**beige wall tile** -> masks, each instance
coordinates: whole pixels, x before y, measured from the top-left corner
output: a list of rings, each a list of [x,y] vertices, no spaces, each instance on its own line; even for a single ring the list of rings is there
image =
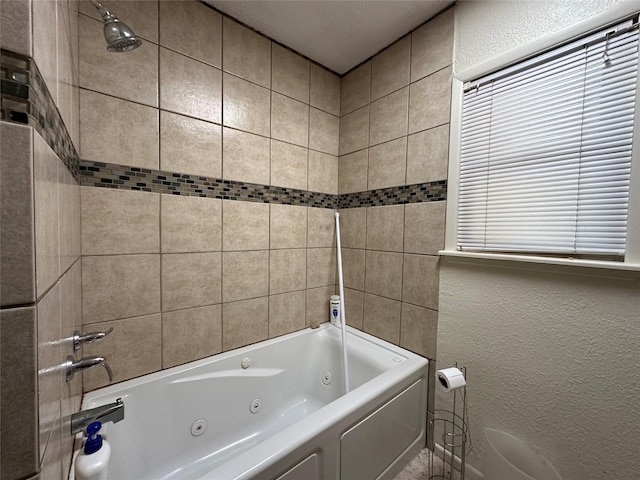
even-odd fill
[[[271,97],[268,89],[225,73],[223,77],[224,84],[223,101],[223,109],[224,125],[245,131],[268,137],[270,133]]]
[[[342,78],[341,83],[341,116],[342,116],[370,103],[371,81],[371,62],[369,61],[351,72]]]
[[[409,133],[411,134],[423,130],[449,123],[450,119],[451,85],[451,68],[449,67],[431,75],[415,83],[411,84],[410,90],[409,115]]]
[[[309,140],[309,106],[305,104],[274,92],[272,93],[271,116],[271,137],[280,140],[302,146],[307,148]]]
[[[339,194],[367,191],[368,148],[350,154],[339,157],[338,190]]]
[[[307,251],[307,288],[313,288],[323,286],[334,285],[336,282],[336,248],[309,248]]]
[[[168,368],[222,352],[222,305],[214,305],[170,312],[162,313],[162,368]]]
[[[438,284],[439,273],[438,262],[439,258],[435,256],[419,255],[412,255],[404,254],[404,260],[402,290],[402,300],[405,302],[436,310],[438,309]]]
[[[340,118],[311,107],[309,122],[309,148],[315,150],[334,155],[338,155],[339,145],[339,119]]]
[[[406,176],[406,162],[407,140],[406,136],[401,138],[377,145],[369,149],[368,176],[368,189],[376,189],[404,185]]]
[[[365,250],[347,248],[343,248],[342,253],[344,285],[346,287],[363,291],[365,286]]]
[[[125,254],[138,253],[160,253],[160,194],[94,187],[81,187],[81,205],[82,251],[83,255]]]
[[[298,206],[279,204],[270,204],[270,249],[295,248],[302,248],[306,247],[307,237],[307,212],[308,208],[304,206]]]
[[[218,123],[222,122],[222,74],[220,70],[167,49],[160,48],[160,108],[200,119]],[[186,77],[190,81],[185,81]]]
[[[36,289],[38,298],[52,285],[57,281],[60,274],[60,249],[58,233],[59,225],[58,186],[58,167],[59,159],[38,133],[34,133],[33,153],[34,185],[35,256],[36,278]]]
[[[411,76],[411,81],[414,82],[443,68],[446,67],[452,63],[453,53],[454,23],[454,9],[450,8],[433,19],[412,33]]]
[[[273,338],[282,335],[301,330],[305,328],[305,319],[306,299],[305,290],[276,295],[269,296],[269,338]]]
[[[31,4],[31,0],[18,0],[20,1],[3,2],[2,7],[2,15],[0,15],[0,45],[4,49],[28,56],[33,56],[32,47],[32,27]],[[21,475],[13,475],[17,477]]]
[[[222,243],[224,251],[245,250],[263,250],[269,248],[269,204],[253,202],[249,202],[229,200],[223,200],[223,234]]]
[[[223,17],[223,65],[225,71],[266,87],[270,88],[271,72],[271,41],[267,38],[227,17]]]
[[[409,91],[409,86],[405,88],[381,98],[371,104],[370,131],[369,145],[374,145],[407,135],[407,119]]]
[[[2,429],[1,444],[3,458],[0,472],[3,478],[24,478],[38,471],[39,465],[39,437],[38,412],[37,316],[35,307],[0,309],[0,357],[2,368],[11,371],[11,376],[5,375],[2,379],[0,392]]]
[[[335,210],[331,209],[309,207],[308,214],[308,236],[307,245],[309,248],[314,247],[336,247],[336,241],[335,216]]]
[[[218,251],[211,253],[162,254],[162,312],[171,311],[214,304],[221,302],[221,255]]]
[[[306,148],[275,140],[271,140],[271,177],[270,184],[273,185],[304,190],[307,190],[307,162],[308,151]]]
[[[33,57],[54,101],[57,101],[57,59],[56,36],[56,6],[55,2],[30,1],[30,15],[32,19]],[[5,1],[3,1],[3,11]]]
[[[369,145],[369,105],[341,117],[339,124],[339,154],[343,155],[365,148]]]
[[[84,326],[84,333],[98,330],[103,331],[113,326],[113,331],[104,341],[83,346],[83,352],[85,356],[97,355],[104,356],[113,372],[115,382],[119,382],[157,371],[162,368],[162,335],[161,314],[156,314]],[[83,373],[83,390],[87,392],[105,386],[109,384],[107,373],[103,368],[96,367]]]
[[[401,323],[400,342],[400,346],[428,358],[436,359],[437,335],[438,312],[406,303],[402,303]]]
[[[269,184],[270,168],[270,142],[268,138],[240,131],[227,128],[223,128],[223,178],[227,180],[232,180],[263,184]]]
[[[160,115],[160,169],[175,172],[220,178],[222,174],[222,132],[220,126],[207,122],[161,110]]]
[[[42,459],[55,423],[60,417],[60,401],[66,380],[64,370],[55,367],[63,363],[66,358],[66,353],[63,359],[60,346],[61,328],[60,284],[56,283],[54,287],[37,303],[38,328],[37,347],[38,365],[38,405],[40,458]]]
[[[61,456],[62,452],[61,435],[61,417],[57,416],[55,421],[53,427],[47,436],[48,442],[40,448],[43,456],[40,467],[40,473],[39,477],[49,479],[63,478],[62,465],[62,460]],[[58,411],[60,410],[59,399],[57,403]]]
[[[161,249],[162,253],[196,252],[217,251],[221,250],[222,200],[218,199],[171,195],[161,195]]]
[[[410,74],[411,35],[407,35],[390,46],[374,57],[372,61],[372,70],[371,93],[372,100],[376,100],[409,84]]]
[[[364,293],[364,331],[382,339],[397,345],[400,340],[400,329],[401,303],[402,302]]]
[[[158,43],[158,2],[145,0],[111,0],[108,5],[110,11],[121,19],[125,19],[128,26],[139,36],[154,43]],[[89,2],[78,1],[76,6],[81,13],[97,20],[101,20],[101,17],[96,8]]]
[[[445,201],[428,202],[405,205],[404,229],[405,235],[404,248],[405,253],[413,253],[433,255],[437,255],[438,251],[444,249],[444,236],[446,205]]]
[[[158,46],[146,41],[142,46],[123,55],[118,55],[107,51],[103,32],[102,23],[81,15],[79,19],[79,83],[80,87],[92,90],[154,107],[158,107]]]
[[[308,161],[308,190],[315,192],[334,194],[338,194],[338,157],[310,150]]]
[[[223,252],[223,301],[228,302],[245,299],[259,297],[268,295],[269,283],[269,251],[265,250],[261,251],[231,252]]]
[[[65,360],[67,353],[73,348],[72,341],[72,335],[75,330],[80,330],[82,326],[82,276],[81,261],[78,259],[60,279],[61,311],[61,336],[62,340],[61,347]],[[77,388],[76,394],[81,394],[81,381],[74,379],[69,385],[71,391]]]
[[[270,253],[269,281],[270,285],[269,290],[269,294],[276,294],[306,289],[306,249],[283,249],[281,250],[271,250]]]
[[[155,169],[159,168],[159,119],[158,110],[127,101],[81,89],[80,94],[80,155],[82,159],[109,163],[122,164],[125,158],[127,166]],[[135,135],[131,135],[131,126],[135,125]],[[126,137],[126,141],[121,140]]]
[[[268,338],[268,329],[269,325],[268,314],[268,297],[262,297],[253,299],[223,304],[223,351],[226,351],[244,346],[264,340]]]
[[[404,205],[391,205],[389,206],[367,207],[367,235],[366,248],[368,249],[402,252],[403,248]]]
[[[331,295],[334,295],[336,290],[334,285],[322,287],[307,289],[306,294],[306,326],[317,325],[329,321],[330,318],[329,305]]]
[[[34,235],[33,188],[33,128],[1,121],[0,126],[0,135],[2,139],[0,161],[0,220],[2,227],[0,231],[0,267],[2,274],[0,278],[0,301],[2,305],[15,305],[32,303],[36,300],[35,278]]]
[[[299,55],[281,46],[274,43],[272,46],[272,90],[278,92],[308,104],[310,83],[309,77],[310,73],[310,62]]]
[[[361,207],[357,208],[340,209],[341,246],[345,248],[365,248],[366,242],[366,207]]]
[[[441,126],[437,127],[408,136],[407,161],[407,184],[423,183],[424,182],[442,180],[447,178],[449,141],[449,123]]]
[[[197,2],[171,1],[159,1],[159,17],[160,45],[164,46],[199,60],[220,68],[222,57],[222,18],[221,14],[203,4]]]
[[[82,257],[82,289],[83,321],[84,325],[98,322],[160,312],[160,254],[153,255],[130,255],[86,256]]]
[[[399,300],[402,298],[402,277],[403,273],[402,254],[396,253],[367,250],[366,257],[365,292]]]
[[[311,62],[310,95],[310,105],[337,116],[340,116],[340,85],[341,81],[338,76]]]
[[[81,254],[81,223],[80,200],[80,188],[66,167],[62,162],[58,162],[59,204],[59,233],[60,255],[60,271],[64,273]]]
[[[346,288],[344,289],[345,299],[345,305],[347,324],[348,325],[358,329],[363,330],[363,321],[364,299],[364,292],[347,288]]]

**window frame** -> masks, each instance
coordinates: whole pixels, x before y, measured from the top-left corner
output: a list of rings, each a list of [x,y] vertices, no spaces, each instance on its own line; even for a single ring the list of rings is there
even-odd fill
[[[456,262],[477,263],[515,268],[521,268],[588,275],[606,276],[618,278],[622,277],[634,279],[640,278],[640,70],[638,74],[638,86],[636,90],[636,109],[634,117],[634,138],[632,144],[632,152],[626,246],[624,261],[612,261],[523,254],[457,251],[458,223],[458,201],[463,95],[464,83],[485,76],[570,41],[598,31],[638,13],[638,4],[630,5],[625,1],[613,8],[586,20],[505,53],[462,72],[453,72],[452,87],[446,224],[444,249],[438,253]]]

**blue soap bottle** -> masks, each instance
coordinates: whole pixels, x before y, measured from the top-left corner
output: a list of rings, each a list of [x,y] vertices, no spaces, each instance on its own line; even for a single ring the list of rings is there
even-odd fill
[[[101,422],[97,421],[90,424],[87,428],[87,438],[81,452],[77,455],[75,463],[75,476],[76,480],[107,480],[107,469],[111,451],[109,443],[98,433],[102,426]]]

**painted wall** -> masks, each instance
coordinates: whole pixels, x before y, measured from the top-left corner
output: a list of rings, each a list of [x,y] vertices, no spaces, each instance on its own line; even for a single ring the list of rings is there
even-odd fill
[[[640,281],[617,278],[602,278],[504,268],[492,264],[476,265],[443,261],[440,272],[440,310],[438,340],[438,365],[448,365],[456,361],[468,367],[471,429],[475,452],[469,459],[471,465],[482,470],[487,450],[483,429],[490,427],[508,432],[534,446],[554,465],[565,480],[635,479],[640,468],[637,452],[640,448],[639,436],[635,430],[639,413],[636,401],[640,394],[637,353],[640,343]],[[600,12],[617,2],[460,2],[456,8],[456,40],[454,52],[456,71],[461,71]],[[437,404],[443,407],[449,397],[438,393]]]

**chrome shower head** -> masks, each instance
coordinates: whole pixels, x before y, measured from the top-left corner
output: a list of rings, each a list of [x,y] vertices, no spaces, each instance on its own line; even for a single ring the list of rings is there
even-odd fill
[[[104,33],[107,44],[107,50],[111,52],[124,52],[132,50],[138,47],[142,44],[142,40],[134,34],[134,32],[123,22],[122,22],[99,2],[96,0],[91,0],[91,2],[98,10],[103,18],[104,26]]]

